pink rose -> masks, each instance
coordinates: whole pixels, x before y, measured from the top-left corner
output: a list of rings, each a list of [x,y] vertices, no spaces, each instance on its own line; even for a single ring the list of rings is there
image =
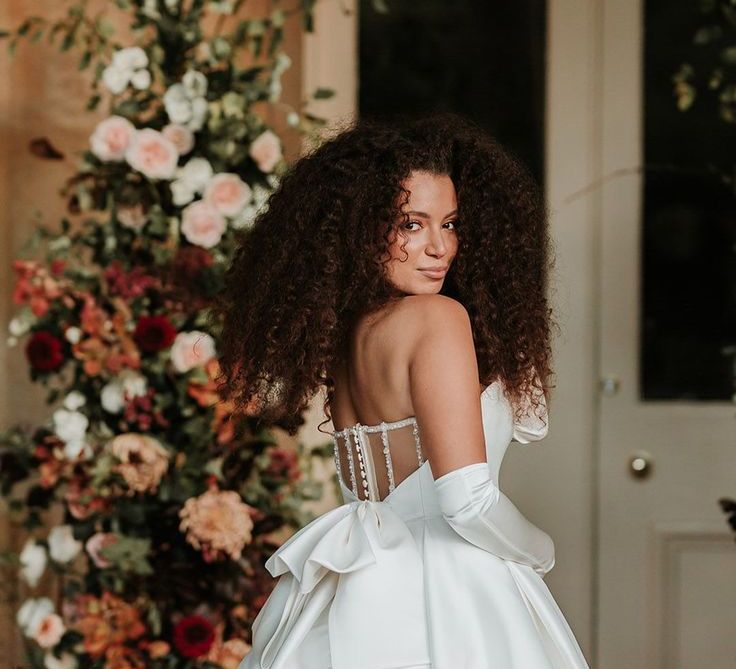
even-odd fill
[[[226,220],[214,205],[201,200],[188,205],[182,212],[182,219],[181,232],[190,243],[206,248],[211,248],[219,242],[226,228]]]
[[[250,201],[252,194],[251,188],[235,173],[220,173],[212,177],[208,182],[204,191],[204,199],[216,207],[221,214],[230,217],[237,215]]]
[[[126,152],[125,157],[130,166],[151,179],[172,179],[175,173],[179,156],[175,145],[158,131],[148,128],[136,132]]]
[[[170,123],[162,129],[162,134],[174,144],[178,151],[179,155],[185,155],[189,153],[194,146],[194,134],[187,126],[177,123]]]
[[[57,645],[66,630],[63,622],[60,616],[55,613],[50,613],[41,620],[33,635],[34,640],[43,648],[50,648]]]
[[[85,544],[86,550],[96,567],[101,569],[108,568],[113,565],[107,558],[103,556],[101,551],[106,547],[116,542],[118,537],[113,533],[107,533],[97,532],[89,538]]]
[[[216,354],[214,340],[209,334],[194,330],[196,331],[183,332],[178,334],[171,348],[171,357],[172,363],[177,372],[184,373],[198,366],[202,366]]]
[[[260,170],[265,173],[270,173],[282,157],[281,145],[278,137],[270,130],[266,130],[252,142],[248,153],[255,162]]]
[[[97,124],[90,138],[91,151],[98,158],[103,161],[119,162],[124,160],[126,152],[136,131],[132,123],[124,117],[113,115]]]

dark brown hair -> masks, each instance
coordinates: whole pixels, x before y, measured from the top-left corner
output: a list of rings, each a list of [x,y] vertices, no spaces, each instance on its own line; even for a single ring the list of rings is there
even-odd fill
[[[524,166],[477,125],[457,115],[444,113],[417,119],[396,118],[384,122],[360,120],[292,164],[251,229],[240,233],[238,248],[213,313],[222,325],[218,346],[221,368],[221,394],[240,410],[279,424],[293,435],[301,423],[299,416],[320,388],[326,388],[324,410],[328,417],[333,380],[327,373],[340,358],[355,318],[388,303],[397,291],[384,274],[391,231],[408,219],[400,210],[408,194],[401,184],[414,170],[449,175],[455,186],[458,204],[458,252],[440,291],[464,304],[471,318],[481,382],[486,385],[500,378],[520,418],[522,394],[526,393],[538,408],[542,391],[549,398],[551,315],[546,294],[550,263],[546,208],[536,182]]]

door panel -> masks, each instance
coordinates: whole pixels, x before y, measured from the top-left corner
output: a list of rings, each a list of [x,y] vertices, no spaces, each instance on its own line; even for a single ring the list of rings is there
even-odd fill
[[[643,6],[640,0],[607,0],[603,3],[601,81],[601,174],[618,176],[605,181],[601,193],[601,292],[600,347],[599,530],[598,656],[600,669],[689,669],[734,667],[736,641],[733,632],[736,549],[717,500],[736,488],[736,423],[733,404],[727,401],[642,400],[640,352],[644,326],[642,322],[643,196],[647,171],[637,169],[645,160],[643,127]],[[676,358],[666,361],[670,366],[679,364]],[[676,291],[680,277],[671,282]],[[705,320],[699,327],[713,327]]]

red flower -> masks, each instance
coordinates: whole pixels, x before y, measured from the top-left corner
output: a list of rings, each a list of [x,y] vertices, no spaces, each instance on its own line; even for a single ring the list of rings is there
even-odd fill
[[[166,316],[144,316],[139,319],[134,332],[134,338],[142,350],[150,353],[154,353],[167,348],[172,344],[176,336],[177,331]]]
[[[188,658],[195,658],[200,657],[208,653],[215,640],[215,631],[214,627],[205,617],[198,615],[191,615],[183,618],[174,628],[173,633],[173,644],[180,654]]]
[[[46,372],[54,370],[60,366],[64,361],[64,357],[62,351],[62,342],[56,337],[48,331],[38,331],[32,335],[27,344],[25,350],[26,356],[31,366],[35,369]]]

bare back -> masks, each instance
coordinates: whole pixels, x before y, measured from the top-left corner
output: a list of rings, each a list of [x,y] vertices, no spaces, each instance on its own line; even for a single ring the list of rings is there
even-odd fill
[[[331,402],[335,442],[336,464],[340,478],[360,498],[384,499],[402,481],[424,463],[426,456],[423,450],[416,420],[409,373],[411,357],[426,325],[427,311],[422,306],[430,296],[416,295],[405,297],[359,320],[353,330],[347,357],[333,373],[335,387]],[[483,391],[480,382],[478,395]]]

